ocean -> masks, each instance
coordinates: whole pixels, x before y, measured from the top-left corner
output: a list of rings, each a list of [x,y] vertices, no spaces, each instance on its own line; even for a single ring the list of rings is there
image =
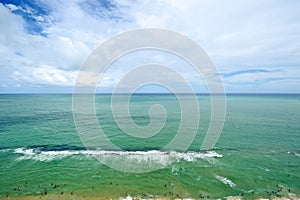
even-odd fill
[[[226,103],[227,109],[223,132],[214,148],[206,151],[199,150],[209,125],[211,104],[209,95],[198,95],[197,99],[200,109],[200,120],[197,134],[192,143],[186,151],[165,151],[161,150],[176,134],[180,126],[180,109],[176,96],[168,94],[136,94],[131,97],[129,106],[132,119],[137,125],[146,126],[150,123],[149,109],[152,104],[161,104],[168,114],[164,127],[155,136],[147,138],[134,137],[123,132],[115,123],[111,108],[111,94],[96,95],[95,100],[96,115],[103,131],[111,142],[120,148],[118,151],[102,147],[84,145],[75,127],[72,110],[72,95],[68,94],[13,95],[2,94],[0,100],[0,199],[114,199],[136,197],[142,199],[182,199],[186,198],[197,199],[225,199],[231,197],[247,199],[270,198],[280,197],[299,198],[300,188],[300,94],[228,94]],[[100,161],[118,156],[125,162],[143,162],[146,166],[149,159],[152,164],[162,165],[157,170],[141,173],[130,173],[114,169]]]

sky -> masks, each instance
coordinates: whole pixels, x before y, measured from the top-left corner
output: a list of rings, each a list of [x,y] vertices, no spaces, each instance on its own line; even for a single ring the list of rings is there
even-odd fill
[[[300,93],[300,1],[296,0],[247,0],[243,1],[237,0],[220,1],[214,0],[145,0],[141,1],[137,0],[45,0],[41,1],[29,0],[0,0],[0,93],[72,93],[78,71],[91,52],[99,45],[113,36],[128,31],[140,28],[156,28],[172,30],[180,33],[195,41],[204,49],[215,65],[223,81],[226,93]],[[196,92],[207,92],[204,81],[189,64],[174,55],[156,50],[142,50],[122,57],[110,66],[99,82],[97,92],[112,92],[114,87],[131,68],[148,63],[157,63],[171,66],[185,77]],[[140,92],[164,92],[165,90],[156,85],[141,88]]]

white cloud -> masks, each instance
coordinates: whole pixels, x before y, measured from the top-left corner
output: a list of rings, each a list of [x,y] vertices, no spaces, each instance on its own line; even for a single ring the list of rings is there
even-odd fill
[[[40,67],[31,68],[29,67],[27,68],[21,72],[19,71],[14,71],[11,76],[15,81],[26,83],[40,85],[63,86],[61,87],[71,86],[71,87],[75,85],[77,78],[78,71],[69,71],[52,68],[51,66],[42,66]],[[111,78],[105,75],[102,78],[98,84],[98,77],[96,77],[94,73],[85,72],[87,73],[82,72],[84,78],[84,82],[77,81],[77,84],[81,86],[89,86],[95,83],[89,82],[94,79],[97,83],[97,87],[111,87],[113,84]]]
[[[216,1],[205,1],[191,0],[187,1],[175,0],[155,0],[137,1],[119,0],[115,1],[116,6],[109,11],[102,8],[96,8],[85,6],[85,0],[75,1],[55,1],[47,0],[40,3],[52,11],[46,15],[39,15],[29,6],[22,7],[11,4],[0,5],[0,66],[7,71],[1,70],[0,80],[8,81],[6,77],[12,77],[14,81],[23,82],[28,82],[32,84],[43,84],[71,86],[74,82],[77,71],[82,63],[93,49],[106,39],[118,33],[136,28],[147,27],[165,28],[174,30],[185,34],[203,46],[216,64],[220,72],[227,72],[255,68],[262,66],[270,70],[279,69],[277,73],[246,74],[225,79],[229,82],[240,83],[250,81],[275,78],[287,78],[294,77],[293,74],[299,74],[300,33],[299,14],[300,2],[264,1],[244,1],[232,0],[224,2]],[[29,15],[40,25],[47,37],[29,34],[26,30],[27,22],[20,16],[11,12],[20,10]],[[117,81],[126,68],[122,66],[105,75],[101,86],[109,87]],[[199,80],[199,76],[195,76],[193,71],[188,71],[177,62],[177,68],[193,81]],[[165,58],[157,56],[156,61],[165,62]],[[288,87],[292,87],[289,80],[285,83],[283,79],[282,83]],[[294,88],[300,88],[296,80]],[[0,85],[9,85],[2,81]]]
[[[16,80],[20,82],[22,82],[34,84],[46,85],[67,86],[72,86],[74,83],[75,77],[76,79],[77,72],[71,71],[65,71],[57,69],[52,68],[48,66],[42,66],[44,67],[39,67],[31,68],[29,67],[22,71],[22,72],[18,71],[14,71],[11,77]]]
[[[41,36],[28,34],[24,30],[25,22],[21,18],[10,13],[0,4],[1,19],[0,20],[1,38],[0,43],[2,47],[0,51],[5,55],[1,60],[1,64],[10,63],[11,67],[24,67],[28,66],[32,67],[36,66],[37,67],[42,64],[46,65],[50,65],[54,67],[68,69],[72,68],[77,69],[83,59],[87,56],[91,49],[79,38],[75,40],[55,34],[51,35],[47,38]],[[15,53],[19,52],[25,56],[21,57]]]
[[[7,4],[6,7],[11,11],[15,11],[20,9],[20,8],[12,4]]]

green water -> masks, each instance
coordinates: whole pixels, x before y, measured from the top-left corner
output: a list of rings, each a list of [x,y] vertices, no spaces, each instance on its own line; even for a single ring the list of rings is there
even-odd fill
[[[38,196],[47,194],[68,195],[72,192],[79,197],[87,196],[119,198],[129,195],[143,197],[189,197],[198,199],[204,197],[209,199],[240,195],[247,199],[252,199],[260,197],[285,196],[289,193],[300,194],[300,95],[236,95],[227,97],[227,114],[222,134],[215,148],[209,152],[198,152],[210,120],[210,96],[197,96],[201,111],[198,133],[189,149],[190,154],[182,152],[172,152],[176,160],[165,168],[150,172],[137,174],[118,171],[100,163],[83,145],[77,133],[74,123],[72,111],[72,95],[0,95],[0,198],[7,196]],[[96,102],[97,116],[103,130],[112,143],[126,151],[137,152],[157,151],[175,136],[180,123],[180,108],[175,96],[169,95],[152,95],[137,95],[131,98],[130,109],[132,118],[136,124],[146,125],[151,121],[147,111],[151,105],[159,103],[164,106],[169,114],[165,126],[160,133],[151,138],[135,138],[126,134],[116,126],[110,108],[110,95],[96,95]],[[98,152],[97,148],[91,151]],[[217,156],[208,156],[212,154]]]

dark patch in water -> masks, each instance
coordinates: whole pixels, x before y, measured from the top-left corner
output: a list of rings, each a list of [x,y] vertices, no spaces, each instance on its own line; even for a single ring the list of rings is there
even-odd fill
[[[10,116],[0,117],[0,121],[1,127],[7,126],[11,126],[19,124],[35,123],[38,122],[40,123],[45,121],[60,120],[73,119],[73,117],[72,112],[49,112],[51,113],[39,114],[23,116]]]
[[[54,146],[48,145],[38,145],[40,146],[33,145],[35,146],[29,146],[26,148],[31,148],[35,150],[36,151],[59,151],[72,150],[76,151],[74,150],[88,150],[86,149],[92,150],[92,148],[80,147],[80,146],[64,145],[52,145]]]

